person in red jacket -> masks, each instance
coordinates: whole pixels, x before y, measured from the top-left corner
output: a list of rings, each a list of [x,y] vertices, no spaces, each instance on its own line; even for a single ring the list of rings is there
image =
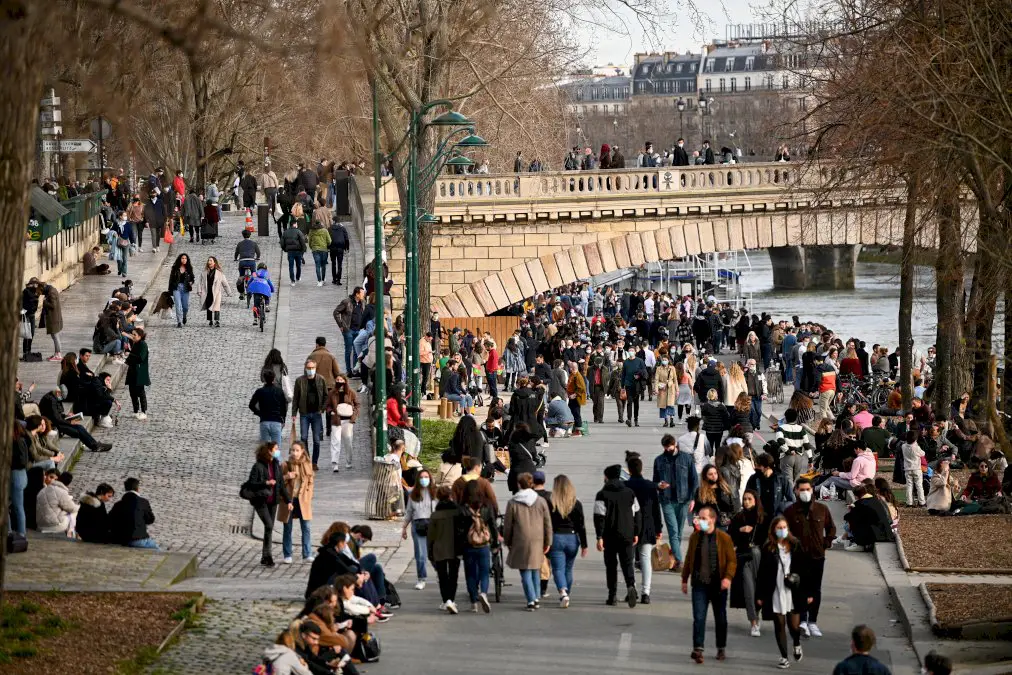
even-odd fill
[[[489,341],[485,341],[484,346],[488,354],[485,367],[488,383],[490,397],[494,398],[498,397],[497,382],[497,372],[499,368],[499,356],[495,344]]]
[[[860,360],[857,355],[855,348],[852,346],[847,349],[845,358],[840,363],[839,376],[851,375],[860,379],[863,373]]]
[[[401,386],[396,386],[391,389],[391,393],[387,401],[387,418],[389,426],[393,426],[411,429],[413,428],[413,422],[407,412],[407,405],[404,395],[404,388]]]

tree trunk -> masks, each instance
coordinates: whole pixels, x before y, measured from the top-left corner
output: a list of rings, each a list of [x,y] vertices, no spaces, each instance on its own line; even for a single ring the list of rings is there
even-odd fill
[[[420,223],[418,229],[418,280],[417,299],[419,311],[419,334],[423,335],[428,328],[431,314],[430,285],[431,256],[433,232],[433,226]],[[435,213],[435,183],[430,176],[428,180],[420,179],[417,203],[419,213]],[[424,133],[420,136],[417,148],[417,154],[419,170],[429,164],[433,159],[436,147],[429,135]],[[425,183],[433,183],[426,189]]]
[[[23,280],[25,231],[28,218],[28,189],[32,176],[39,102],[43,92],[44,60],[41,53],[46,15],[54,10],[40,3],[31,3],[14,8],[6,6],[0,26],[0,60],[5,66],[0,107],[0,189],[0,239],[4,244],[0,251],[0,333],[8,336],[6,341],[0,340],[0,380],[6,384],[0,388],[0,465],[0,503],[3,507],[0,529],[0,605],[3,605],[6,564],[6,537],[9,525],[7,510],[10,499],[10,474],[14,417],[15,391],[12,385],[17,375],[20,299]]]
[[[1002,383],[1002,410],[1007,414],[1012,415],[1012,361],[1009,360],[1012,356],[1012,274],[1006,274],[1004,280],[1004,357]]]
[[[950,403],[956,395],[956,370],[962,367],[963,355],[961,330],[963,321],[964,275],[962,259],[960,226],[954,185],[943,184],[940,188],[944,192],[939,196],[937,210],[939,249],[935,264],[937,325],[936,332],[936,363],[934,385],[934,402],[936,410],[947,410]]]
[[[914,289],[914,256],[915,252],[918,178],[915,174],[907,180],[907,199],[904,224],[900,278],[900,296],[898,318],[900,361],[900,375],[903,409],[908,411],[912,406],[912,355],[913,351],[912,324],[912,316]]]

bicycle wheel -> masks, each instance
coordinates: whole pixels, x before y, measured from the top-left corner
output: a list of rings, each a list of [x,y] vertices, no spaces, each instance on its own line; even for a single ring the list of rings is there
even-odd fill
[[[504,584],[504,574],[502,554],[502,547],[500,546],[496,551],[493,560],[494,589],[495,599],[497,603],[501,602],[502,592]]]

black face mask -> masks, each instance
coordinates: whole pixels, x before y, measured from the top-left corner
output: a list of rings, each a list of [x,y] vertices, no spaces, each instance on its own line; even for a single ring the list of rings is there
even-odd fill
[[[716,485],[719,483],[719,479],[707,479],[710,484],[712,485]]]

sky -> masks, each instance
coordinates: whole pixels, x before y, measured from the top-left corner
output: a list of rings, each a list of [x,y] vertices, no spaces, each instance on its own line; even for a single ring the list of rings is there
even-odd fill
[[[714,39],[724,39],[726,24],[742,24],[758,21],[754,8],[767,4],[760,0],[695,0],[695,4],[700,10],[705,27],[702,31],[697,29],[690,14],[679,0],[667,0],[670,4],[672,15],[665,23],[665,27],[657,30],[645,31],[636,21],[631,11],[618,12],[618,18],[611,18],[609,25],[625,24],[625,29],[621,32],[584,24],[578,28],[578,43],[588,53],[584,58],[584,66],[595,66],[609,64],[631,64],[636,52],[662,51],[699,52],[701,45]]]

